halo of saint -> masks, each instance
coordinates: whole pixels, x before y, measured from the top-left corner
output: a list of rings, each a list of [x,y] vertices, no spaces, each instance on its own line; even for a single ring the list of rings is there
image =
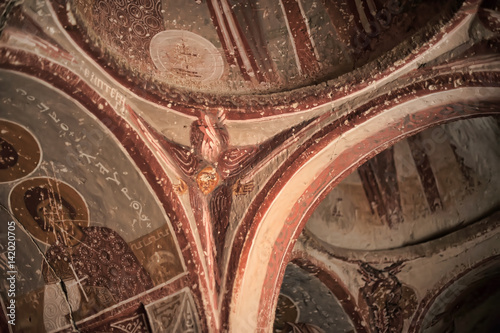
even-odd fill
[[[21,125],[6,120],[0,119],[0,183],[13,181],[24,177],[30,174],[40,165],[42,152],[39,144],[34,135]]]
[[[11,211],[18,220],[34,238],[46,244],[54,244],[58,242],[69,243],[74,243],[77,239],[77,230],[82,227],[87,227],[89,224],[89,213],[88,208],[83,198],[74,188],[59,180],[45,177],[31,178],[21,182],[12,189],[10,196],[10,201]]]

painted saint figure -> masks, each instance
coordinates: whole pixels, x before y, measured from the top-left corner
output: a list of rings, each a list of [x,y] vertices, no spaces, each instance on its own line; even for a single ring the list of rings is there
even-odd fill
[[[44,324],[48,332],[70,325],[69,315],[78,320],[154,287],[152,280],[128,245],[117,233],[106,227],[88,226],[89,219],[83,199],[73,188],[56,180],[44,178],[26,180],[26,185],[19,184],[13,192],[21,185],[20,192],[22,196],[22,209],[16,209],[21,223],[26,222],[26,229],[36,238],[50,245],[45,254],[45,259],[42,265],[42,273],[46,284],[44,292]],[[63,290],[66,289],[67,301]]]
[[[8,142],[0,137],[0,169],[6,169],[13,166],[17,163],[19,156],[17,152],[13,146]]]
[[[367,308],[370,324],[374,332],[399,333],[403,331],[404,325],[404,320],[411,317],[416,307],[416,294],[411,288],[401,283],[396,275],[402,270],[402,262],[398,262],[382,269],[377,269],[364,262],[360,264],[359,271],[362,275],[365,282],[364,286],[360,288],[359,299],[359,303]]]
[[[41,150],[37,141],[33,135],[24,127],[16,123],[0,119],[0,183],[13,181],[25,177],[35,170],[40,164]]]

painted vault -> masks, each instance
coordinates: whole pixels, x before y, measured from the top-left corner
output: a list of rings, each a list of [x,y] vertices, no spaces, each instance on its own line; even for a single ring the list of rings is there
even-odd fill
[[[369,332],[498,332],[500,206],[500,2],[492,0],[360,0],[346,1],[324,0],[68,0],[3,0],[0,5],[0,332]]]

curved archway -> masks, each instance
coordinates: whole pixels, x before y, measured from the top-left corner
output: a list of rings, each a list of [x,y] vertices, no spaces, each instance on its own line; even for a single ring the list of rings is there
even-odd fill
[[[315,149],[307,148],[315,153],[308,156],[293,156],[294,162],[285,172],[280,171],[281,176],[266,194],[268,204],[260,206],[253,220],[253,224],[243,248],[233,292],[233,296],[229,321],[231,328],[236,330],[257,323],[251,327],[257,331],[267,331],[272,318],[271,314],[276,301],[276,292],[284,273],[284,267],[295,241],[310,215],[328,192],[355,168],[374,155],[401,140],[430,127],[454,120],[471,117],[498,114],[497,106],[500,101],[496,96],[500,90],[494,85],[489,88],[467,87],[430,94],[400,104],[388,109],[340,119],[331,126],[332,131],[319,138],[315,137]],[[475,96],[468,99],[462,96]]]
[[[355,328],[356,332],[363,333],[369,332],[363,319],[356,310],[356,303],[353,296],[335,273],[322,266],[318,261],[304,253],[301,253],[289,262],[294,264],[304,271],[315,276],[330,290],[344,310]]]
[[[464,316],[464,311],[473,312],[475,308],[482,305],[487,307],[481,311],[496,311],[496,305],[491,303],[491,298],[497,296],[500,292],[497,283],[499,275],[500,256],[496,255],[484,260],[464,270],[459,274],[445,282],[441,288],[435,289],[426,296],[419,307],[410,326],[409,332],[438,332],[446,330],[449,326],[453,326],[455,321],[459,321],[459,318],[464,319],[463,316],[457,316],[455,313],[461,311]],[[500,323],[496,316],[493,314],[481,322],[484,327],[493,325],[497,328]],[[478,319],[474,318],[474,314],[468,314],[465,319],[473,319],[472,324],[478,324]],[[466,320],[463,324],[470,324]],[[492,305],[493,309],[487,308]]]

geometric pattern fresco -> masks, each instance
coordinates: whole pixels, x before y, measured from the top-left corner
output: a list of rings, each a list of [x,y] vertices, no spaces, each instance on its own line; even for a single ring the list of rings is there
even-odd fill
[[[200,332],[199,323],[191,294],[188,289],[183,289],[182,291],[148,305],[146,308],[152,329],[156,332],[173,332],[177,333],[186,332]]]

